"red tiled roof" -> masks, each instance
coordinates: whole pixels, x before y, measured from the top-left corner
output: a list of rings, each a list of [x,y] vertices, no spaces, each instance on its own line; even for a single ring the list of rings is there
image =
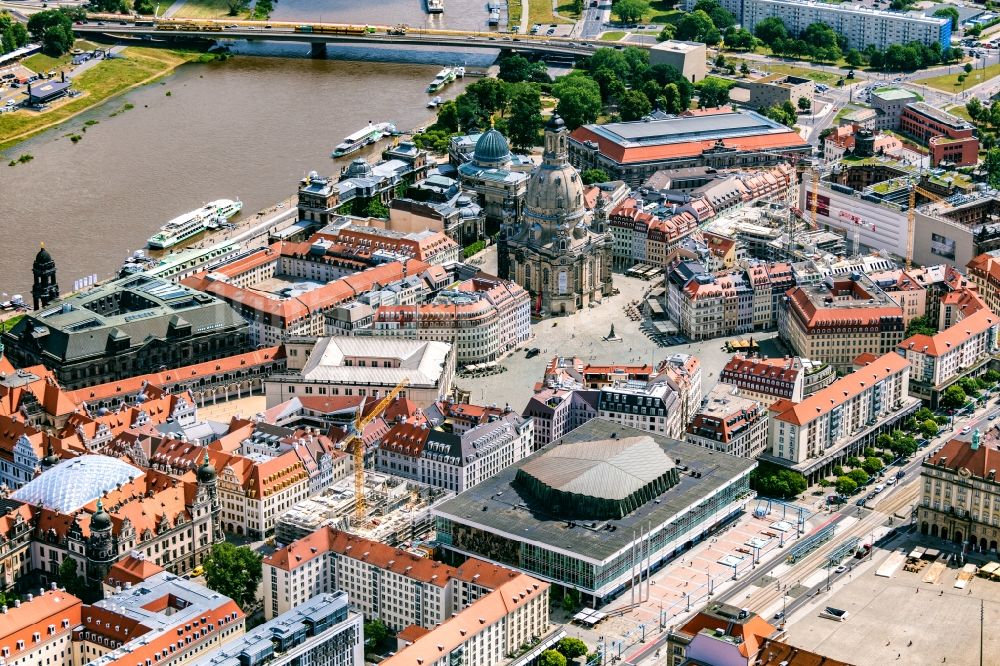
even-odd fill
[[[913,351],[925,354],[932,357],[940,356],[956,349],[973,337],[982,333],[997,325],[997,317],[988,309],[981,309],[960,320],[948,328],[931,336],[922,334],[918,334],[910,337],[900,343],[898,349],[905,351]]]

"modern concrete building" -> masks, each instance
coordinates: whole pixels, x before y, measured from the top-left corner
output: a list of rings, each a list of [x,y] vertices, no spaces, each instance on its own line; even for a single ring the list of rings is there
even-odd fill
[[[949,18],[926,16],[918,13],[886,11],[848,4],[833,4],[821,2],[793,0],[743,0],[743,13],[737,16],[743,27],[753,32],[758,23],[768,18],[779,18],[784,22],[789,33],[795,35],[802,34],[811,23],[823,23],[846,38],[848,48],[864,49],[869,44],[883,50],[893,44],[904,44],[915,41],[927,46],[936,43],[945,49],[951,46],[951,22]]]
[[[910,104],[920,101],[920,97],[914,92],[901,88],[888,87],[877,89],[871,93],[870,103],[876,114],[875,125],[869,129],[884,130],[898,130],[904,109]]]
[[[690,82],[695,83],[705,78],[706,72],[706,45],[703,43],[672,40],[666,40],[655,44],[649,50],[649,61],[650,65],[662,64],[672,66]]]
[[[919,408],[921,401],[908,395],[910,364],[897,353],[890,351],[799,402],[781,400],[770,406],[771,418],[768,435],[768,452],[760,458],[802,473],[812,482],[829,474],[833,467],[844,462],[848,457],[859,455],[864,448],[874,443],[880,433],[891,431],[900,422]]]
[[[932,167],[944,162],[960,166],[974,166],[978,163],[979,141],[976,135],[977,130],[971,123],[923,102],[914,102],[906,106],[900,118],[900,131],[914,138],[929,147]]]
[[[525,460],[435,508],[438,541],[448,559],[481,558],[513,567],[558,586],[557,594],[574,588],[582,595],[583,605],[600,607],[629,587],[637,576],[644,577],[739,512],[750,499],[749,474],[757,463],[597,418],[587,422]]]
[[[811,153],[812,148],[798,133],[753,111],[747,110],[724,109],[704,111],[662,120],[624,122],[582,126],[573,131],[569,143],[570,162],[579,169],[601,168],[613,179],[621,180],[637,188],[658,170],[705,166],[716,168],[768,166],[786,161],[790,155]]]
[[[798,100],[803,97],[810,100],[814,99],[816,90],[815,83],[810,79],[786,75],[777,74],[755,79],[742,79],[737,82],[737,87],[747,90],[749,94],[748,106],[757,109],[763,109],[774,106],[782,106],[786,101],[797,108]]]

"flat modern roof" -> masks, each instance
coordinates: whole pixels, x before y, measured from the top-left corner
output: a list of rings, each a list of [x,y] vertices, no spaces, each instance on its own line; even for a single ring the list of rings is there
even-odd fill
[[[908,90],[900,88],[887,88],[874,91],[872,94],[886,101],[898,101],[906,99],[918,100],[918,95]]]
[[[684,53],[689,53],[701,49],[705,49],[706,45],[702,43],[683,41],[669,40],[658,43],[652,46],[652,50],[677,52]]]
[[[932,106],[923,102],[915,102],[909,105],[910,109],[916,112],[955,129],[972,129],[973,127],[970,123],[954,115]]]
[[[657,529],[756,466],[756,461],[710,450],[696,445],[620,425],[610,420],[599,418],[587,422],[555,442],[549,444],[519,463],[509,466],[498,474],[438,506],[432,513],[460,524],[474,526],[519,541],[529,541],[572,554],[581,559],[598,563],[606,562],[631,544],[640,530]],[[550,516],[543,505],[526,488],[512,484],[518,470],[561,444],[610,440],[614,438],[651,437],[681,468],[679,482],[667,491],[620,519],[596,520],[585,516],[567,518]]]
[[[661,143],[706,138],[702,135],[718,133],[722,136],[733,136],[742,133],[757,133],[777,129],[788,131],[785,127],[758,114],[745,112],[733,112],[720,114],[672,118],[661,120],[622,122],[591,126],[594,130],[614,138],[623,143]]]

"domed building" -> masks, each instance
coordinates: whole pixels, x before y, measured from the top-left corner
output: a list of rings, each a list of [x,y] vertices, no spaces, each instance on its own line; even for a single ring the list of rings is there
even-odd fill
[[[485,213],[487,233],[495,233],[502,221],[505,207],[512,207],[520,213],[532,163],[528,158],[513,154],[504,135],[493,127],[478,137],[470,160],[458,166],[458,176],[463,190],[474,193]]]
[[[612,294],[612,239],[603,209],[592,216],[584,206],[582,181],[578,172],[568,161],[568,132],[562,120],[554,115],[545,130],[543,161],[528,180],[522,213],[509,206],[505,212],[506,218],[500,232],[498,252],[498,271],[501,277],[515,281],[531,293],[534,312],[542,316],[572,313],[589,306]]]
[[[43,242],[32,264],[33,282],[32,288],[33,306],[36,311],[59,298],[59,289],[56,276],[56,265],[53,258],[45,248]]]

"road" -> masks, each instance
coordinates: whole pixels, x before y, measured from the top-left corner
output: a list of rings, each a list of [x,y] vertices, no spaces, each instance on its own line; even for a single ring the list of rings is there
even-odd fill
[[[611,3],[607,0],[600,0],[598,7],[590,7],[590,2],[585,2],[585,8],[583,14],[582,19],[577,22],[571,34],[572,36],[587,39],[598,39],[600,35],[604,30],[604,25],[610,18],[610,13]]]

